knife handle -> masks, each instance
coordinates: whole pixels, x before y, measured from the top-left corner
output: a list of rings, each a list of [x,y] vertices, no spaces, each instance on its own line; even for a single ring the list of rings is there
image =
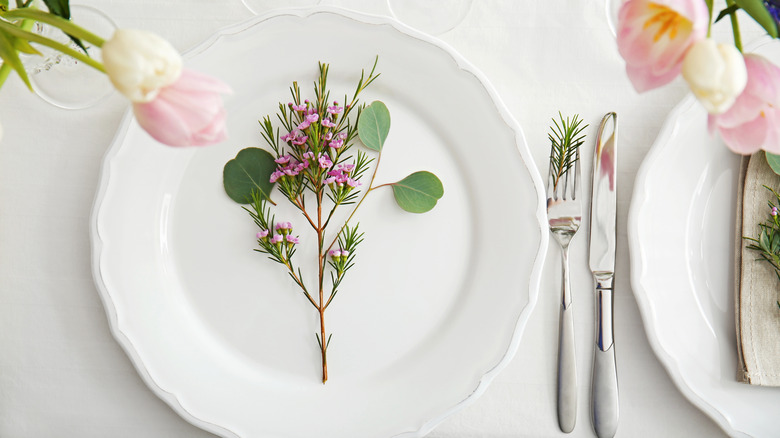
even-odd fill
[[[613,334],[613,291],[609,289],[596,289],[596,342],[594,356],[592,382],[592,423],[597,436],[601,438],[612,438],[617,430],[619,414],[619,400],[615,350]]]
[[[559,426],[562,432],[569,433],[574,429],[577,415],[577,385],[574,336],[573,309],[571,303],[567,306],[562,304],[560,312],[559,331],[557,406]]]

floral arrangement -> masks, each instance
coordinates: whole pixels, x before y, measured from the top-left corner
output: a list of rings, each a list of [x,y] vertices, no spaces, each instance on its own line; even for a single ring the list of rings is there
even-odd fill
[[[737,11],[742,10],[763,27],[771,37],[778,38],[779,3],[775,0],[726,0],[726,7],[715,16],[714,0],[626,0],[619,10],[617,38],[619,51],[626,63],[626,72],[636,91],[642,92],[662,86],[682,75],[694,94],[708,112],[708,126],[710,131],[719,135],[730,149],[739,154],[748,155],[763,149],[770,165],[775,172],[780,174],[780,68],[765,58],[755,54],[743,54]],[[733,44],[715,42],[710,36],[712,25],[727,17],[731,20]]]
[[[16,0],[15,9],[9,9],[9,0],[0,0],[0,88],[14,70],[31,91],[34,91],[19,54],[42,55],[34,46],[39,45],[54,49],[106,74],[116,89],[131,101],[134,113],[140,126],[161,143],[172,146],[194,146],[207,145],[223,141],[226,137],[226,115],[220,94],[230,93],[230,87],[215,78],[183,68],[181,55],[165,40],[150,32],[128,29],[118,29],[108,41],[70,21],[69,0],[42,0],[48,10],[37,9],[35,0]],[[36,21],[58,29],[69,36],[75,48],[31,31]],[[90,57],[84,43],[101,48],[103,63]]]
[[[255,251],[262,253],[285,270],[305,299],[316,311],[319,321],[319,332],[315,334],[321,357],[323,384],[328,380],[327,352],[332,336],[325,330],[325,312],[337,294],[348,271],[354,266],[358,248],[364,237],[357,224],[350,226],[350,221],[368,194],[381,187],[391,187],[397,204],[407,212],[422,213],[431,210],[443,195],[443,183],[433,174],[426,171],[416,172],[397,182],[375,185],[374,181],[383,149],[390,127],[390,112],[384,103],[376,101],[367,106],[360,103],[359,96],[379,75],[375,73],[376,61],[369,74],[362,73],[352,98],[344,97],[345,106],[331,100],[327,85],[329,65],[320,63],[312,100],[302,99],[297,81],[290,88],[292,102],[280,104],[277,116],[282,128],[276,128],[268,115],[261,121],[262,135],[270,150],[246,147],[225,165],[223,173],[224,188],[229,197],[240,204],[250,204],[245,208],[258,228],[255,238],[258,247]],[[274,185],[286,201],[290,203],[300,212],[302,224],[311,228],[316,235],[316,259],[313,264],[317,280],[312,287],[297,262],[296,249],[305,242],[293,231],[299,228],[287,220],[277,221],[273,211],[275,204],[270,198]],[[345,220],[338,222],[336,212],[347,205],[354,205]],[[357,146],[357,139],[368,152]]]

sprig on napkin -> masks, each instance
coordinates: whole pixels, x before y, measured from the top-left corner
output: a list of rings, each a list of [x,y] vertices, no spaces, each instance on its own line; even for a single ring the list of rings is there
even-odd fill
[[[776,205],[772,200],[768,200],[769,214],[770,217],[768,221],[758,224],[759,230],[759,234],[757,238],[749,237],[742,237],[751,243],[746,248],[759,252],[760,260],[764,260],[773,267],[778,278],[780,281],[780,220],[778,208],[780,204],[780,194],[770,187],[764,185],[764,187],[772,193],[777,203]],[[777,305],[780,306],[780,301]]]

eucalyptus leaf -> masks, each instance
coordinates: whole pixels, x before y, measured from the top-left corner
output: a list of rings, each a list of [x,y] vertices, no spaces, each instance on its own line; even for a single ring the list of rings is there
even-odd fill
[[[259,191],[265,198],[270,200],[270,195],[274,185],[270,181],[270,177],[277,167],[272,154],[260,148],[247,148],[240,151],[235,158],[225,164],[223,172],[223,184],[226,192],[231,199],[240,204],[247,204],[252,202],[252,194],[254,190]]]
[[[771,168],[776,174],[780,175],[780,155],[777,155],[766,152],[766,159],[768,163]]]
[[[406,211],[414,213],[423,213],[432,210],[444,193],[443,185],[437,176],[432,173],[425,171],[420,171],[414,173],[399,181],[392,184],[393,192],[396,201],[399,206]]]
[[[777,24],[769,11],[768,11],[762,0],[734,0],[734,3],[744,10],[749,15],[760,25],[764,28],[771,37],[776,38],[778,37],[778,31]]]
[[[389,111],[384,103],[380,101],[375,101],[361,111],[358,123],[358,135],[363,144],[370,149],[377,151],[381,151],[390,129],[390,116]]]

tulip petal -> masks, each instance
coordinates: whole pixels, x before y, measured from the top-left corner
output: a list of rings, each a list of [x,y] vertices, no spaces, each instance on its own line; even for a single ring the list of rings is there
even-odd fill
[[[761,149],[767,137],[767,132],[769,128],[769,122],[766,117],[760,116],[751,121],[734,128],[719,128],[719,132],[724,141],[733,152],[744,155],[749,155]]]
[[[134,112],[139,123],[152,137],[161,142],[173,146],[200,146],[212,144],[222,141],[226,138],[226,114],[220,93],[230,92],[230,88],[222,82],[209,76],[188,70],[184,70],[176,82],[162,89],[155,100],[147,103],[134,103]]]

